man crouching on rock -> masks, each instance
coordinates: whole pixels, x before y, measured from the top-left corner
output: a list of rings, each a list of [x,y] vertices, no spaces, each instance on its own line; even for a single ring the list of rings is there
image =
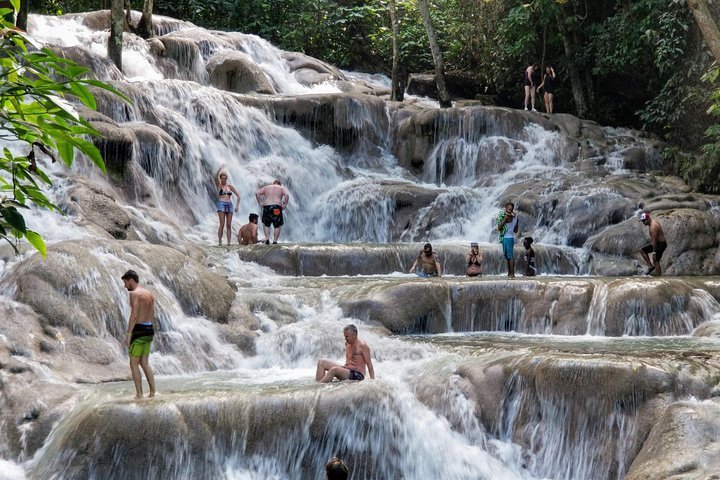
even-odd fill
[[[154,397],[155,393],[155,385],[154,376],[148,362],[151,346],[154,336],[153,322],[154,318],[154,297],[150,291],[140,286],[138,274],[134,270],[129,270],[121,277],[125,287],[129,292],[131,311],[124,343],[128,350],[130,358],[130,368],[136,391],[136,399],[142,399],[142,383],[140,369],[141,367],[149,385],[149,398]]]
[[[371,379],[375,379],[374,369],[371,358],[370,348],[367,343],[358,339],[358,331],[356,325],[350,324],[343,329],[346,346],[346,361],[344,366],[331,361],[324,359],[318,361],[316,373],[316,381],[323,383],[331,382],[335,378],[342,380],[351,380],[360,381],[365,378],[366,367]]]

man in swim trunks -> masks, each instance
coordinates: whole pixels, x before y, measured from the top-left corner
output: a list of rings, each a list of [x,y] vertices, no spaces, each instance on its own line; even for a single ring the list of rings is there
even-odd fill
[[[128,323],[124,344],[128,348],[130,359],[130,368],[136,391],[136,399],[143,398],[140,367],[144,373],[149,386],[149,393],[148,398],[153,398],[156,392],[153,372],[148,363],[151,345],[154,335],[153,323],[154,317],[154,297],[150,291],[140,286],[138,274],[134,270],[129,270],[121,277],[125,287],[129,292],[131,311]]]
[[[648,275],[652,274],[656,276],[661,276],[661,270],[660,261],[667,247],[667,243],[661,225],[655,220],[651,218],[649,212],[643,212],[640,216],[640,220],[644,225],[648,226],[651,242],[643,247],[640,252],[643,259],[649,267],[646,273]],[[652,254],[652,260],[650,257]]]
[[[289,193],[279,180],[274,180],[273,183],[262,188],[256,192],[256,199],[259,205],[263,208],[262,217],[263,228],[266,239],[264,243],[269,244],[270,232],[270,225],[274,226],[273,239],[273,244],[277,244],[280,233],[281,227],[284,223],[284,218],[283,213],[289,202]]]
[[[316,373],[316,381],[323,383],[331,382],[335,378],[342,380],[352,380],[359,381],[364,380],[366,368],[371,379],[375,379],[374,368],[372,362],[370,349],[367,343],[358,339],[358,331],[356,325],[350,324],[344,328],[343,332],[345,340],[346,358],[345,365],[341,365],[330,360],[322,359],[318,361]]]
[[[442,266],[439,261],[435,252],[434,252],[430,243],[426,243],[418,256],[410,268],[409,273],[415,273],[419,276],[425,277],[438,276],[442,276]],[[416,269],[419,265],[421,271],[417,274]]]
[[[258,215],[252,212],[249,216],[249,222],[240,228],[238,234],[238,243],[243,245],[247,245],[256,244],[258,241],[257,235],[258,227]]]

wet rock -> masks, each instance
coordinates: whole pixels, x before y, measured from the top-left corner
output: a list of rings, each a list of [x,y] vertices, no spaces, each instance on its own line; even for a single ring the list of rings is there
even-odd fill
[[[211,84],[219,89],[239,93],[275,94],[275,91],[265,74],[249,55],[235,51],[222,51],[211,57],[206,66]]]
[[[297,52],[283,52],[282,55],[283,59],[287,62],[291,72],[301,71],[306,71],[306,70],[328,75],[335,80],[346,80],[345,75],[338,69],[331,65],[313,57]]]
[[[138,235],[132,227],[130,218],[123,208],[115,202],[115,198],[109,194],[107,190],[89,181],[79,180],[69,191],[68,201],[64,207],[72,214],[79,216],[82,220],[96,224],[114,238],[120,240],[139,240]]]
[[[720,402],[716,399],[701,402],[695,401],[676,402],[667,408],[662,415],[663,421],[656,423],[625,477],[627,480],[666,479],[717,478],[717,474],[720,470],[720,448],[717,440],[720,436]]]

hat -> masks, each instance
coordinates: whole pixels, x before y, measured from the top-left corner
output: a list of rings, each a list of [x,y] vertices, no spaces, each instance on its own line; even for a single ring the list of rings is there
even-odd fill
[[[650,216],[649,213],[643,212],[640,216],[640,221],[650,220]]]

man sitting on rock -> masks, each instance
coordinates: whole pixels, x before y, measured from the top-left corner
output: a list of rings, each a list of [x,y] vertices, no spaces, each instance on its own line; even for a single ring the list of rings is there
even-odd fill
[[[649,212],[643,212],[640,216],[641,222],[649,228],[650,238],[651,242],[643,247],[640,252],[644,260],[649,267],[646,273],[648,275],[652,274],[656,276],[661,276],[661,270],[660,261],[667,247],[667,243],[661,225],[655,220],[651,219]]]
[[[371,358],[370,348],[367,343],[358,339],[358,331],[356,325],[350,324],[344,328],[343,332],[345,340],[346,358],[345,366],[338,364],[330,360],[322,359],[318,361],[316,373],[316,381],[323,383],[328,383],[336,378],[340,380],[352,380],[359,381],[364,380],[366,371],[369,373],[371,379],[375,379],[374,369]]]

